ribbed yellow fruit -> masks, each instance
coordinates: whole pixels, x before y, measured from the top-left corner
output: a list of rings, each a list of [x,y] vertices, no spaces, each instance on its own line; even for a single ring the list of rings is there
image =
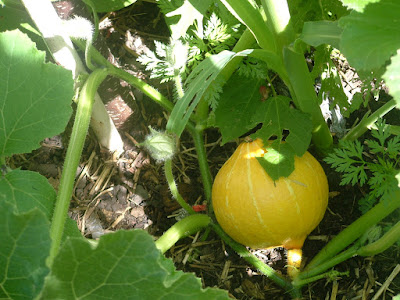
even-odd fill
[[[268,150],[263,148],[262,141],[258,139],[254,141],[242,143],[219,171],[213,184],[212,193],[213,207],[217,220],[226,233],[239,243],[255,249],[282,246],[288,249],[301,249],[307,236],[319,223],[323,217],[327,206],[329,189],[326,176],[319,162],[307,151],[302,157],[295,157],[295,169],[289,177],[279,179],[274,182],[259,163],[256,158],[264,155]]]

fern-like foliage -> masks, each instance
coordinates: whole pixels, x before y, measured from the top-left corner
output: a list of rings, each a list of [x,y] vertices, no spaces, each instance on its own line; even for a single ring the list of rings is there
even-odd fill
[[[343,185],[350,184],[354,186],[358,183],[361,186],[368,184],[370,191],[367,196],[359,201],[359,208],[364,213],[370,209],[378,200],[383,201],[390,201],[391,193],[398,189],[398,181],[395,176],[399,173],[400,153],[400,136],[392,136],[386,128],[385,122],[380,118],[376,123],[376,130],[372,130],[371,134],[374,139],[367,139],[363,146],[358,140],[341,142],[339,147],[324,160],[328,163],[337,171],[343,174],[340,184]]]

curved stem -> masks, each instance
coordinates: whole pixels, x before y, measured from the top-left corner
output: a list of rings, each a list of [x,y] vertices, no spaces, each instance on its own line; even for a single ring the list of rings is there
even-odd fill
[[[391,213],[400,206],[400,191],[397,191],[392,194],[392,199],[389,201],[384,201],[379,203],[363,215],[341,232],[326,245],[314,258],[306,267],[304,271],[309,271],[326,261],[330,259],[353,242],[362,235],[363,235],[366,230],[380,221]]]
[[[50,230],[50,234],[52,241],[49,258],[48,259],[48,265],[51,266],[54,259],[58,252],[60,245],[72,193],[77,167],[78,167],[84,144],[90,121],[95,94],[100,84],[107,77],[107,70],[103,69],[98,69],[91,73],[83,87],[79,97],[75,119],[64,164],[62,175],[60,181],[59,189],[56,202]]]
[[[109,71],[109,75],[111,75],[126,81],[131,85],[137,88],[150,98],[155,102],[168,111],[172,111],[174,104],[159,92],[151,86],[145,82],[123,70],[118,68],[113,65],[105,58],[93,47],[91,50],[91,55],[93,60],[99,64],[107,67]],[[85,50],[86,46],[85,42],[80,40],[74,40],[74,43],[83,51]]]
[[[211,223],[212,228],[224,241],[228,245],[245,260],[255,267],[265,275],[269,277],[272,280],[278,285],[290,293],[293,298],[301,298],[301,293],[299,289],[294,287],[290,282],[272,268],[267,265],[260,260],[255,256],[250,253],[244,246],[238,243],[229,237],[222,229],[219,225],[215,223]]]
[[[178,189],[173,176],[172,169],[172,159],[169,159],[165,161],[164,165],[166,180],[167,178],[168,185],[173,196],[181,206],[182,207],[190,214],[195,214],[195,212],[191,206],[187,203],[179,193]]]
[[[357,252],[358,255],[363,256],[372,256],[380,253],[384,251],[394,244],[395,243],[400,240],[400,221],[399,221],[388,231],[380,238],[376,241],[370,244],[364,246],[360,248]]]
[[[181,220],[176,223],[165,232],[155,243],[157,248],[163,253],[170,249],[176,242],[183,238],[195,233],[203,228],[207,227],[210,224],[211,220],[207,215],[203,214],[196,214],[187,217]]]
[[[313,277],[317,276],[338,264],[356,255],[359,248],[359,245],[357,244],[337,255],[327,261],[320,264],[315,267],[314,267],[307,271],[303,271],[299,273],[294,282],[295,285],[301,286],[303,285],[301,282],[310,278],[315,278]]]
[[[376,122],[378,118],[382,117],[393,109],[396,105],[396,100],[392,99],[378,109],[372,114],[366,118],[362,119],[360,123],[350,130],[342,140],[349,140],[351,141],[356,139],[362,135]]]

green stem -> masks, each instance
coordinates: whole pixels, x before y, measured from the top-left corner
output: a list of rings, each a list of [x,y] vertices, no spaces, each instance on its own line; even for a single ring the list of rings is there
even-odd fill
[[[239,52],[243,50],[251,48],[255,43],[255,39],[253,35],[247,27],[245,31],[244,31],[232,50],[234,52]],[[228,81],[228,80],[235,71],[237,68],[239,64],[243,59],[244,58],[240,56],[236,56],[230,61],[228,63],[225,67],[220,73],[219,76],[220,76],[225,80],[223,81]]]
[[[180,75],[179,70],[174,70],[174,75],[173,80],[174,78],[174,83],[176,91],[176,94],[179,100],[181,98],[184,96],[184,92],[182,84],[181,76]]]
[[[70,202],[72,194],[76,171],[78,167],[84,144],[90,121],[95,94],[100,84],[107,76],[107,70],[103,69],[98,69],[91,73],[83,87],[79,97],[75,119],[71,135],[60,182],[58,194],[51,225],[50,234],[52,241],[48,263],[51,266],[57,254],[59,249]]]
[[[376,241],[372,243],[362,247],[357,251],[357,254],[361,256],[372,256],[380,253],[384,251],[394,244],[395,243],[400,240],[400,221],[399,221],[388,231],[380,238]]]
[[[235,17],[239,19],[251,31],[261,48],[268,50],[272,52],[277,53],[277,48],[275,39],[273,34],[270,29],[265,22],[261,13],[259,9],[256,5],[253,5],[253,1],[233,0],[221,0],[221,1]]]
[[[300,272],[296,279],[294,284],[300,286],[304,285],[301,282],[310,278],[314,278],[315,277],[338,264],[356,255],[359,248],[359,244],[357,242],[357,244],[335,256],[327,261],[326,261],[315,267],[310,269],[309,271],[304,271]]]
[[[331,271],[321,274],[317,275],[313,277],[309,277],[305,279],[301,280],[296,279],[292,284],[299,287],[306,285],[324,278],[337,278],[337,277],[345,275],[345,276],[349,276],[349,272],[348,271],[344,272],[339,272],[335,270],[331,270]]]
[[[272,268],[267,265],[249,252],[244,246],[238,243],[229,237],[222,229],[219,225],[215,223],[211,223],[212,228],[235,252],[265,275],[267,276],[278,285],[290,293],[293,298],[300,298],[301,296],[300,290],[296,288],[286,279]]]
[[[377,120],[378,118],[382,117],[393,109],[396,105],[396,100],[392,99],[375,111],[374,113],[367,117],[362,119],[360,123],[356,126],[351,129],[342,140],[347,140],[352,141],[363,135]]]
[[[282,51],[283,47],[290,45],[294,41],[295,37],[294,31],[290,21],[291,18],[287,2],[286,0],[278,0],[280,1],[272,0],[261,0],[262,4],[267,17],[267,21],[271,28],[275,36],[278,46],[280,56],[282,56]]]
[[[207,215],[201,214],[195,214],[187,217],[181,220],[176,223],[165,232],[155,243],[157,248],[163,253],[170,249],[176,242],[183,238],[195,233],[200,230],[206,227],[210,224],[211,220]]]
[[[198,163],[204,189],[205,196],[209,207],[209,213],[213,212],[212,211],[211,196],[212,186],[212,182],[213,182],[210,170],[207,159],[206,151],[204,146],[203,133],[203,128],[195,128],[187,127],[192,136],[197,154]]]
[[[372,226],[376,224],[391,213],[400,206],[400,190],[393,193],[391,201],[385,201],[379,203],[355,221],[341,232],[326,245],[313,259],[306,267],[304,271],[309,271],[326,261],[330,259],[353,242]]]
[[[168,111],[171,112],[174,106],[174,104],[170,101],[158,91],[150,85],[136,77],[123,70],[118,68],[113,65],[106,59],[93,47],[91,50],[91,55],[93,60],[99,64],[105,66],[109,71],[109,75],[111,75],[126,81],[131,85],[137,88],[150,98],[155,102]],[[84,51],[86,47],[85,42],[80,40],[74,40],[74,42],[80,49]]]
[[[333,139],[328,126],[324,119],[320,108],[318,104],[317,96],[315,92],[313,83],[303,54],[295,51],[289,48],[285,48],[283,51],[283,58],[285,67],[290,81],[289,88],[294,102],[297,108],[298,108],[302,111],[311,115],[313,124],[312,139],[315,146],[320,152],[324,153],[329,152],[333,144]]]
[[[183,198],[179,193],[178,189],[173,176],[172,169],[172,159],[167,159],[164,164],[165,174],[168,184],[168,185],[173,196],[181,206],[182,207],[190,214],[194,214],[196,213],[193,209]]]

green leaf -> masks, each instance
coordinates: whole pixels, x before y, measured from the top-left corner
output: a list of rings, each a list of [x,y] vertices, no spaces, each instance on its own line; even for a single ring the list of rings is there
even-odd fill
[[[396,0],[383,0],[378,3],[374,3],[367,6],[362,14],[355,11],[344,17],[339,20],[339,26],[343,28],[343,32],[340,45],[340,50],[346,57],[351,65],[357,69],[366,70],[376,70],[387,62],[400,46],[400,28],[399,24],[400,20],[400,2]]]
[[[327,44],[339,49],[340,37],[342,30],[338,25],[338,21],[316,21],[314,22],[308,22],[304,23],[303,30],[300,39],[312,46],[316,47],[322,44]]]
[[[262,110],[266,103],[262,101],[259,89],[263,81],[245,77],[234,74],[227,82],[221,95],[215,113],[215,118],[216,126],[220,129],[222,137],[222,144],[239,137],[251,129],[255,127],[258,123],[251,118],[257,111]]]
[[[258,162],[260,163],[267,172],[272,179],[275,180],[279,179],[281,177],[286,177],[290,175],[294,169],[294,160],[293,151],[289,145],[285,143],[272,143],[267,149],[267,151],[263,157],[257,157]]]
[[[138,0],[94,0],[90,2],[92,2],[96,12],[111,12],[119,10],[128,6],[136,2]]]
[[[4,199],[0,194],[0,212],[1,212],[0,225],[0,299],[34,299],[42,289],[45,277],[48,273],[48,269],[44,263],[49,253],[50,245],[49,226],[49,222],[46,217],[40,210],[36,209],[32,210],[27,213],[18,215],[14,214],[14,207],[4,201]]]
[[[56,197],[56,193],[53,188],[48,182],[47,179],[38,173],[24,170],[14,170],[0,177],[0,196],[4,196],[5,201],[11,203],[15,208],[15,213],[22,214],[20,213],[25,213],[35,208],[37,208],[45,214],[48,220],[50,220],[52,213]]]
[[[155,246],[153,239],[147,232],[141,230],[125,231],[121,230],[101,237],[96,246],[92,246],[89,242],[82,239],[70,239],[64,244],[55,260],[50,274],[46,281],[42,299],[141,299],[145,300],[162,299],[229,299],[227,292],[212,288],[202,289],[200,280],[192,274],[176,271],[172,261],[165,258]]]
[[[259,109],[256,114],[252,117],[252,121],[256,123],[263,123],[263,127],[252,136],[255,138],[261,138],[266,146],[268,140],[272,137],[275,136],[280,143],[283,139],[284,129],[289,132],[285,140],[287,144],[291,147],[293,153],[298,156],[302,156],[308,148],[311,140],[311,136],[312,124],[310,116],[294,108],[289,107],[291,99],[284,96],[269,97],[265,102],[266,104],[263,110]]]
[[[294,169],[294,155],[301,156],[305,153],[309,146],[311,139],[312,122],[310,116],[296,109],[290,107],[290,99],[283,96],[272,97],[266,100],[264,109],[259,109],[256,114],[252,117],[252,121],[257,124],[263,122],[263,127],[251,136],[254,138],[262,138],[264,145],[269,145],[273,150],[264,158],[268,162],[261,165],[267,166],[266,170],[273,180],[277,180],[280,177],[284,176],[286,177],[290,175]],[[284,130],[289,132],[283,145]],[[278,139],[271,143],[267,141],[275,136]]]
[[[0,72],[1,76],[0,85],[0,156],[8,156],[13,154],[29,152],[38,147],[40,141],[47,137],[53,136],[63,131],[72,113],[71,104],[73,93],[73,82],[71,72],[59,66],[44,62],[45,53],[36,49],[35,44],[31,42],[27,36],[18,31],[0,33]]]
[[[389,93],[395,100],[397,104],[397,107],[400,108],[400,50],[398,50],[396,55],[392,57],[390,65],[387,67],[386,71],[383,76],[382,76],[386,83],[389,89]]]

